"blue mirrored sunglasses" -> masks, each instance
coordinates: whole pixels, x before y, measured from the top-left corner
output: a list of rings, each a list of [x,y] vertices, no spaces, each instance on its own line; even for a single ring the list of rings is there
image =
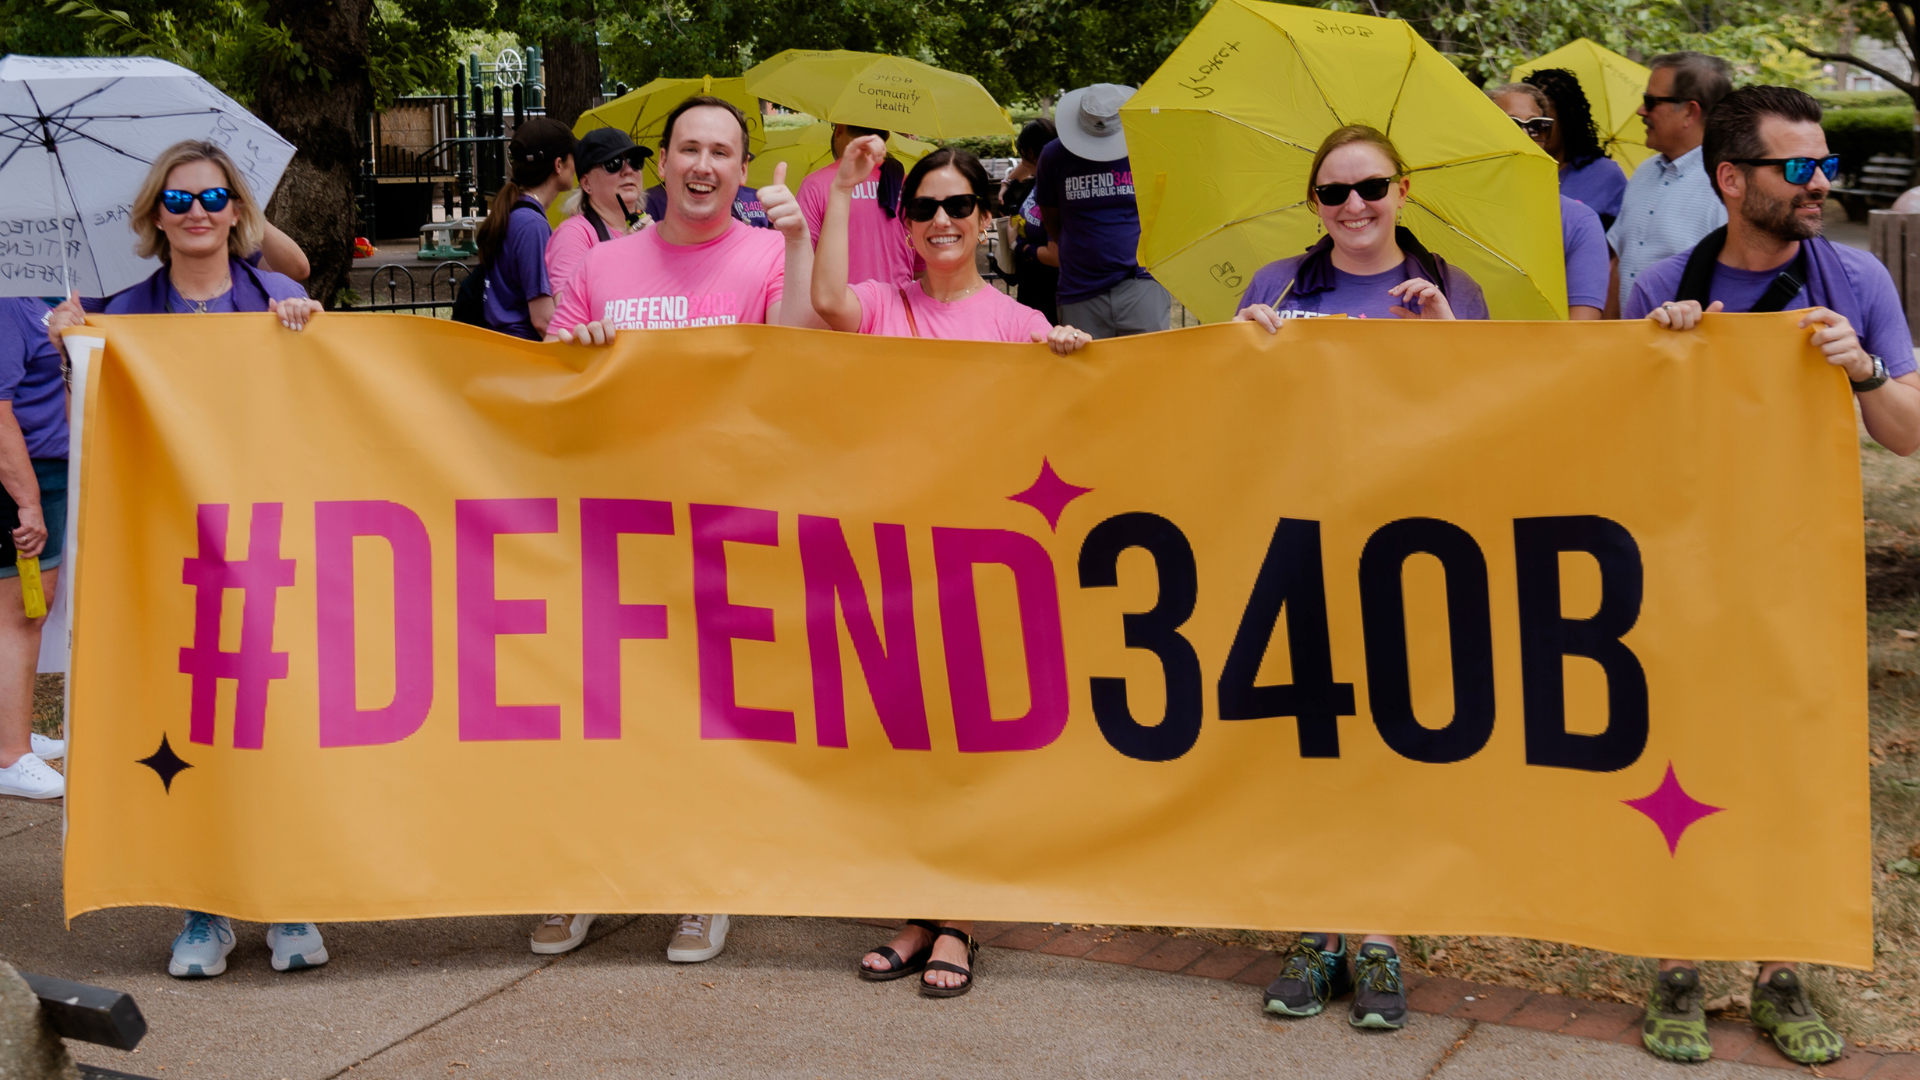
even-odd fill
[[[1786,158],[1763,158],[1729,159],[1731,163],[1749,165],[1779,165],[1788,183],[1801,186],[1810,182],[1817,167],[1831,181],[1837,177],[1840,160],[1838,155],[1831,155],[1823,158],[1802,157]]]
[[[231,191],[225,187],[212,187],[196,193],[175,189],[163,190],[160,194],[161,205],[169,214],[184,215],[190,212],[193,202],[197,199],[208,213],[216,213],[226,208],[231,198]]]

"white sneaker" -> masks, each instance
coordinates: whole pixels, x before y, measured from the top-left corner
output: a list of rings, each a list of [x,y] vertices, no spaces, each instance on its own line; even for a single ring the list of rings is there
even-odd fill
[[[229,918],[189,910],[185,915],[183,928],[173,943],[169,974],[177,978],[218,976],[227,969],[226,958],[235,945]]]
[[[278,923],[268,926],[266,940],[271,952],[271,965],[274,971],[288,971],[325,965],[329,958],[316,924],[308,923]]]
[[[551,955],[566,953],[576,948],[584,942],[590,927],[597,918],[596,914],[555,914],[547,916],[541,925],[535,929],[530,940],[531,951],[536,954]]]
[[[13,765],[0,770],[0,795],[40,800],[63,798],[65,794],[65,780],[61,774],[53,770],[33,751],[21,756]]]
[[[67,748],[66,741],[51,739],[36,732],[31,734],[31,751],[44,761],[58,760],[65,757]]]
[[[717,956],[724,948],[729,926],[729,916],[725,914],[690,914],[681,916],[675,937],[670,942],[666,954],[669,961],[681,963],[703,962]]]

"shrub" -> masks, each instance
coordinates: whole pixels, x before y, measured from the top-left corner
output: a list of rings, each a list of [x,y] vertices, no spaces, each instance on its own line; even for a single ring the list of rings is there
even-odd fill
[[[1842,172],[1853,176],[1874,155],[1883,153],[1911,158],[1914,147],[1913,125],[1915,113],[1911,103],[1894,106],[1831,109],[1824,115],[1823,122],[1830,150],[1840,155]]]
[[[1901,105],[1906,106],[1911,104],[1909,96],[1900,90],[1883,91],[1812,91],[1812,95],[1829,109],[1844,109]]]

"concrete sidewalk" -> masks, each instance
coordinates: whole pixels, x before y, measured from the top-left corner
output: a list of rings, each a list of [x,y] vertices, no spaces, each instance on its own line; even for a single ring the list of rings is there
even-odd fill
[[[270,971],[260,925],[242,923],[228,973],[213,980],[174,981],[164,971],[178,912],[124,908],[83,916],[64,929],[59,901],[60,808],[0,799],[0,954],[19,968],[131,991],[148,1017],[152,1033],[135,1054],[73,1044],[77,1060],[156,1078],[518,1077],[1212,1077],[1447,1078],[1778,1077],[1779,1069],[1719,1062],[1693,1067],[1664,1065],[1630,1045],[1421,1014],[1400,1034],[1359,1034],[1346,1027],[1343,1008],[1311,1021],[1281,1022],[1261,1014],[1259,987],[1014,949],[983,949],[976,992],[947,1002],[919,998],[909,980],[871,985],[852,975],[859,953],[886,940],[887,931],[850,920],[750,917],[737,920],[725,954],[705,965],[671,965],[663,957],[671,921],[664,915],[601,919],[586,946],[562,958],[534,957],[525,948],[532,917],[476,918],[325,926],[330,965],[287,975]]]

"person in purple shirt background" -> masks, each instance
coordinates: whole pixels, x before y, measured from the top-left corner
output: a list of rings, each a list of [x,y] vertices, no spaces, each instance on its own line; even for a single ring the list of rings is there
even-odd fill
[[[1140,226],[1134,183],[1118,109],[1135,92],[1133,87],[1097,84],[1063,94],[1057,108],[1057,139],[1041,152],[1034,197],[1047,233],[1056,242],[1060,272],[1057,285],[1058,323],[1078,326],[1097,339],[1169,329],[1172,295],[1136,263]]]
[[[176,314],[270,312],[288,329],[301,330],[322,308],[296,283],[279,273],[253,267],[245,258],[260,249],[266,226],[261,204],[253,197],[240,170],[221,147],[209,142],[187,141],[173,145],[158,156],[132,202],[129,223],[137,237],[136,250],[142,257],[157,257],[163,265],[150,279],[108,298],[108,314]],[[228,917],[190,910],[173,944],[168,972],[179,979],[222,975],[236,940]],[[266,929],[272,969],[288,971],[325,965],[329,958],[318,927],[310,922],[275,922]],[[48,314],[45,333],[49,343],[59,349],[61,331],[86,323],[79,299],[71,296]],[[14,388],[15,419],[45,377],[46,359],[40,358]],[[8,431],[0,424],[0,485],[15,494],[8,458]],[[43,512],[50,502],[51,471],[41,474]],[[45,585],[50,594],[56,577],[48,576]],[[12,611],[22,610],[15,591]],[[21,502],[22,530],[28,518]]]
[[[738,190],[733,204],[732,217],[756,228],[773,228],[758,195],[758,189],[742,185]],[[667,193],[664,185],[655,184],[645,190],[646,215],[655,222],[662,220],[666,212]]]
[[[1396,219],[1410,189],[1405,163],[1386,135],[1366,125],[1351,125],[1331,132],[1319,147],[1310,170],[1309,201],[1316,207],[1328,234],[1304,253],[1267,264],[1253,275],[1234,321],[1253,321],[1276,333],[1284,318],[1339,314],[1362,318],[1487,319],[1488,313],[1483,293],[1470,276],[1431,253]]]
[[[1600,320],[1603,315],[1611,268],[1611,252],[1598,214],[1588,206],[1562,194],[1560,201],[1569,320]]]
[[[1829,153],[1819,102],[1799,89],[1752,85],[1725,95],[1707,116],[1702,151],[1707,176],[1726,209],[1728,222],[1687,251],[1658,262],[1639,274],[1622,314],[1677,331],[1693,330],[1706,312],[1780,311],[1812,307],[1797,324],[1830,364],[1845,370],[1869,436],[1896,454],[1907,457],[1920,448],[1920,381],[1905,313],[1888,271],[1869,253],[1834,245],[1822,236],[1822,208],[1839,161]],[[1814,1010],[1792,962],[1762,961],[1751,991],[1750,1015],[1786,1058],[1816,1066],[1841,1057],[1843,1041]],[[1675,1060],[1703,1060],[1713,1052],[1702,1009],[1699,972],[1689,960],[1664,959],[1647,1009],[1643,1041],[1654,1055]],[[1793,874],[1852,874],[1846,863],[1824,861],[1816,853],[1794,865]]]
[[[546,117],[535,117],[518,126],[508,147],[511,179],[498,190],[477,233],[484,284],[482,304],[484,325],[501,333],[541,342],[554,310],[553,290],[544,256],[552,234],[544,209],[574,184],[575,138],[566,126]]]
[[[1566,190],[1566,174],[1563,170],[1560,201],[1569,319],[1597,320],[1603,317],[1611,269],[1611,250],[1606,240],[1604,226],[1597,210],[1570,196]],[[1542,147],[1552,153],[1551,141],[1561,128],[1548,112],[1553,106],[1542,89],[1529,83],[1512,83],[1489,90],[1487,95]]]
[[[1524,83],[1538,89],[1545,98],[1544,115],[1554,122],[1540,141],[1543,147],[1559,163],[1560,193],[1590,207],[1597,213],[1604,229],[1610,228],[1620,209],[1628,180],[1620,165],[1606,155],[1587,97],[1576,76],[1566,69],[1550,68],[1530,72]]]
[[[41,561],[43,591],[50,602],[57,585],[66,525],[68,429],[61,353],[47,333],[51,302],[33,298],[0,299],[0,794],[29,799],[55,799],[65,795],[64,777],[44,763],[65,757],[65,740],[50,739],[32,731],[32,700],[44,618],[25,617],[17,566],[17,558],[38,556]]]

